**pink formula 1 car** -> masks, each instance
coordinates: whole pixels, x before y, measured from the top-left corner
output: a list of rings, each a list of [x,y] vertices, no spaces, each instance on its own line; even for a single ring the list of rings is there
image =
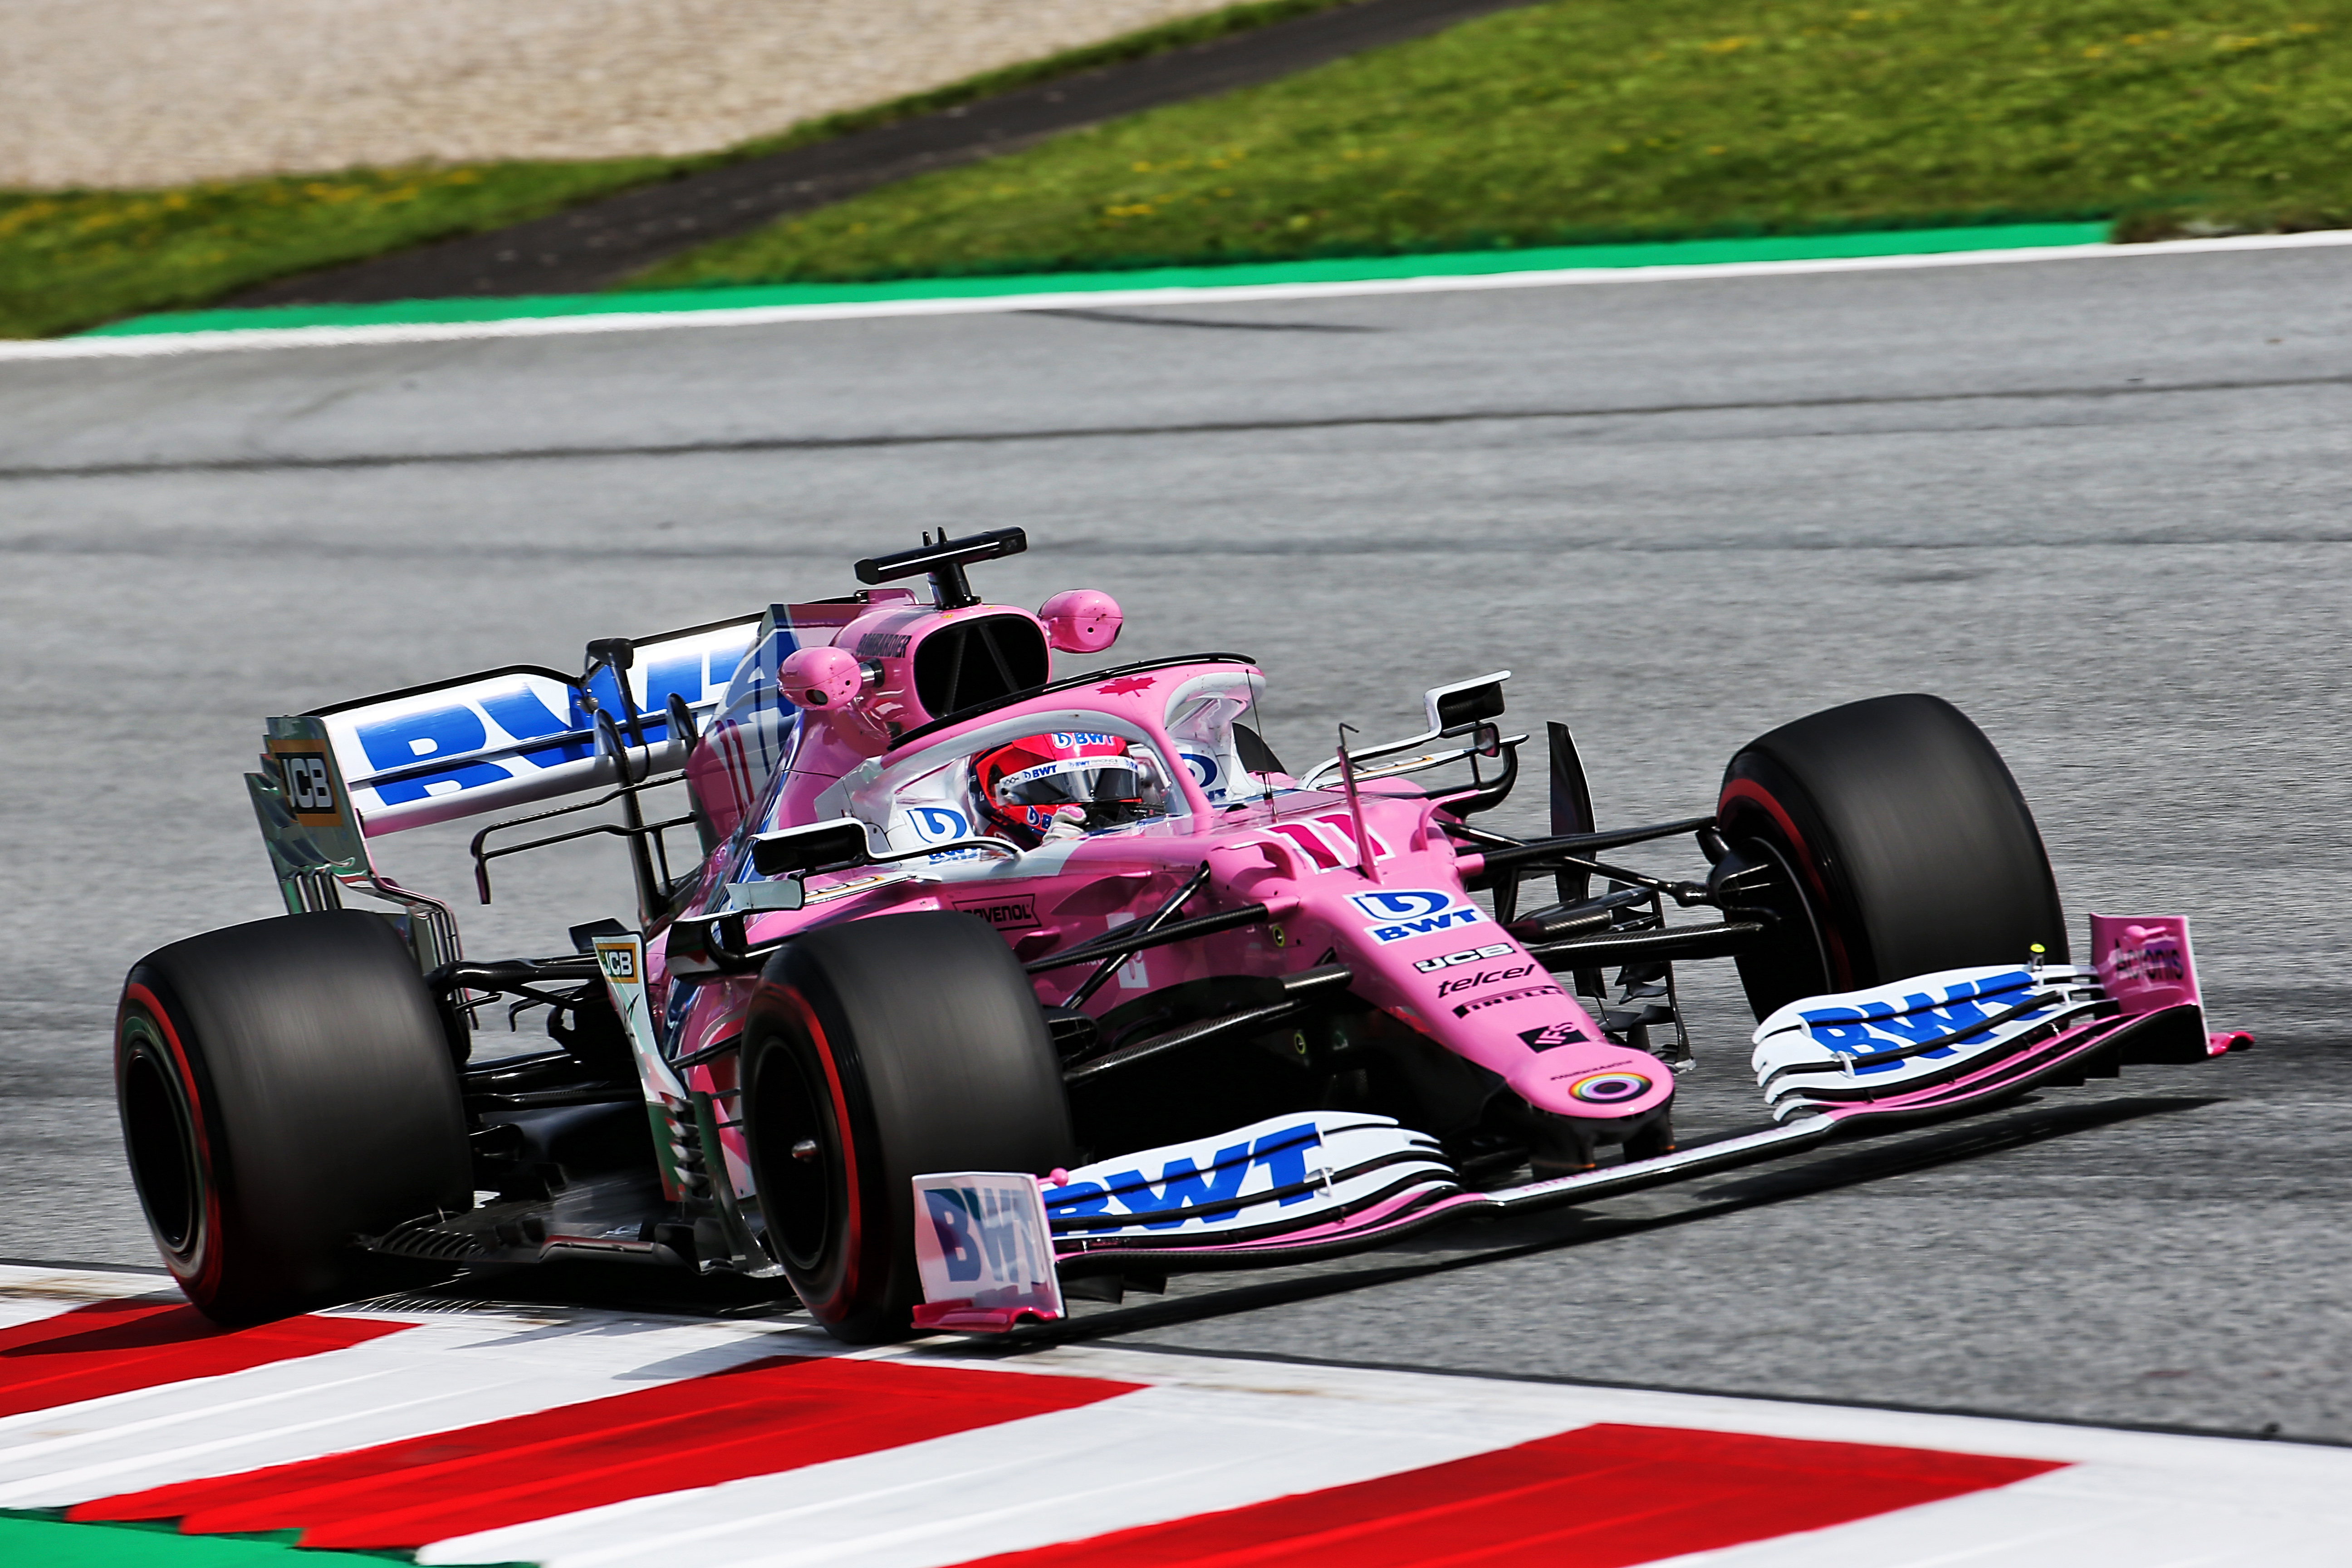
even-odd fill
[[[572,1258],[770,1279],[845,1339],[1010,1327],[1174,1271],[1297,1261],[1372,1246],[1465,1215],[1572,1203],[1870,1131],[1968,1113],[2136,1061],[2197,1062],[2245,1040],[2208,1032],[2181,918],[2091,919],[2089,964],[2075,967],[2049,863],[2025,801],[1984,734],[1939,699],[1895,695],[1821,712],[1769,732],[1732,758],[1712,812],[1655,826],[1598,828],[1568,730],[1548,726],[1551,834],[1523,842],[1475,825],[1513,790],[1528,735],[1506,733],[1503,673],[1430,689],[1423,733],[1287,769],[1254,724],[1264,676],[1245,657],[1208,653],[1055,677],[1052,654],[1103,654],[1121,626],[1107,595],[1064,592],[1032,613],[979,601],[965,569],[1025,547],[1010,529],[858,563],[861,592],[646,639],[593,642],[582,675],[523,665],[272,721],[251,792],[290,914],[174,942],[132,967],[119,1012],[117,1083],[131,1164],[157,1244],[192,1300],[219,1319],[247,1320],[363,1293],[389,1265],[444,1276]],[[449,908],[377,872],[370,841],[404,827],[496,813],[472,841],[483,900],[500,858],[583,835],[617,835],[631,856],[641,920],[575,927],[571,953],[523,959],[464,956]],[[1675,1073],[1690,1060],[1673,966],[1731,958],[1760,1023],[1753,1059],[1770,1118],[1753,1131],[1677,1146]],[[1609,863],[1611,850],[1674,837],[1696,841],[1695,880],[1664,880]],[[540,1048],[486,1058],[495,1022],[544,1021]],[[389,901],[390,915],[343,909],[347,890]]]

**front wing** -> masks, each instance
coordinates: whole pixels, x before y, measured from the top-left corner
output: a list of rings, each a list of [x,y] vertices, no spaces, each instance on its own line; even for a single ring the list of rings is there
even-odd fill
[[[1051,1250],[1062,1277],[1128,1272],[1144,1274],[1265,1267],[1360,1252],[1470,1215],[1521,1212],[1575,1204],[1759,1162],[1832,1141],[1988,1111],[2039,1089],[2115,1076],[2126,1064],[2200,1062],[2252,1044],[2244,1033],[2208,1034],[2182,920],[2094,920],[2095,966],[2000,967],[1952,971],[1865,991],[1805,999],[1774,1015],[1757,1029],[1756,1071],[1775,1122],[1648,1158],[1502,1188],[1466,1186],[1434,1139],[1382,1116],[1324,1110],[1271,1119],[1217,1137],[1121,1156],[1045,1178],[1041,1195]],[[937,1301],[923,1318],[938,1325],[1003,1329],[1012,1321],[1000,1314],[963,1323]]]

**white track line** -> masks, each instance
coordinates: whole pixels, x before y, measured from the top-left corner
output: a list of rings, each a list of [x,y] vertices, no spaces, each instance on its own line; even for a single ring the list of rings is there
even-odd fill
[[[2068,1468],[2001,1488],[1679,1560],[1684,1568],[2182,1568],[2210,1563],[2267,1568],[2341,1565],[2341,1542],[2352,1538],[2352,1452],[2332,1448],[1752,1400],[1191,1357],[1076,1345],[1005,1363],[1004,1371],[1149,1382],[1149,1391],[1084,1407],[793,1470],[668,1493],[430,1543],[417,1553],[423,1565],[521,1559],[553,1568],[662,1568],[685,1555],[713,1568],[935,1568],[1386,1475],[1599,1422],[2041,1458]]]
[[[1178,304],[1206,304],[1906,269],[2067,260],[2125,259],[2352,245],[2352,230],[2213,237],[2131,245],[2099,244],[1821,259],[1557,269],[1342,281],[1070,291],[967,298],[941,298],[502,319],[484,321],[226,330],[0,343],[0,362],[157,357],[215,352],[452,342],[771,325],[794,322]]]
[[[1550,1411],[1406,1408],[1352,1403],[1347,1429],[1335,1429],[1328,1402],[1281,1394],[1157,1387],[1103,1403],[795,1469],[434,1542],[417,1553],[420,1564],[527,1561],[555,1568],[659,1568],[685,1558],[702,1564],[799,1568],[853,1563],[860,1568],[932,1568],[1372,1479],[1520,1443],[1577,1424]]]
[[[0,1422],[0,1508],[52,1507],[289,1463],[621,1394],[717,1372],[772,1353],[824,1353],[825,1347],[790,1335],[750,1336],[716,1325],[587,1323],[570,1332],[518,1333],[512,1321],[446,1320],[348,1349],[26,1414]]]
[[[1677,1560],[1694,1568],[2334,1568],[2352,1536],[2352,1449],[1917,1413],[1199,1356],[1073,1344],[989,1364],[1003,1375],[1081,1376],[1148,1385],[1140,1392],[1070,1410],[815,1465],[701,1487],[681,1473],[668,1491],[427,1544],[417,1555],[427,1563],[529,1559],[557,1568],[663,1568],[686,1555],[719,1568],[930,1568],[1394,1473],[1599,1422],[2042,1458],[2067,1467],[2001,1488]],[[489,1305],[461,1312],[366,1311],[414,1325],[368,1344],[0,1419],[0,1505],[41,1506],[351,1448],[719,1370],[765,1352],[829,1349],[811,1328]],[[0,1305],[19,1320],[152,1289],[152,1278],[0,1266]],[[971,1365],[957,1346],[937,1341],[850,1353],[922,1364]]]
[[[812,1328],[632,1317],[610,1312],[524,1309],[446,1314],[361,1313],[415,1324],[383,1338],[212,1376],[164,1383],[0,1418],[0,1508],[53,1507],[409,1438],[707,1375],[773,1354],[829,1355],[840,1348]],[[69,1291],[91,1284],[103,1299],[105,1279],[0,1267],[0,1302],[19,1322],[84,1304]],[[128,1276],[121,1283],[143,1291],[152,1277]]]

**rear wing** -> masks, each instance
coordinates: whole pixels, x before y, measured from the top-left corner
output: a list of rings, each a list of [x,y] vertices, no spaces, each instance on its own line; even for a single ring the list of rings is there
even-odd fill
[[[260,771],[245,778],[289,911],[338,908],[346,889],[387,900],[407,910],[396,918],[426,972],[460,956],[456,918],[446,902],[400,886],[375,868],[369,841],[380,835],[604,789],[605,795],[487,825],[473,840],[478,894],[489,902],[489,860],[592,834],[616,834],[628,840],[643,918],[650,922],[685,884],[672,880],[664,832],[693,824],[709,844],[733,832],[790,750],[798,713],[776,687],[778,665],[805,639],[825,640],[876,605],[913,599],[904,589],[880,589],[808,604],[771,605],[764,611],[642,638],[592,641],[583,675],[520,664],[270,720]],[[699,791],[710,809],[664,821],[645,820],[640,792],[684,778],[690,752],[710,763]],[[617,803],[622,819],[488,848],[490,834]]]
[[[292,912],[341,907],[345,889],[389,900],[406,911],[394,919],[426,973],[461,956],[455,913],[445,901],[404,887],[377,871],[367,840],[374,836],[613,785],[625,795],[655,774],[681,769],[699,724],[721,707],[730,682],[773,611],[683,629],[635,642],[615,639],[591,644],[587,673],[577,677],[538,666],[514,666],[268,720],[260,771],[245,778],[287,907]],[[636,841],[648,832],[630,803],[626,815]],[[641,892],[652,894],[649,861],[640,876]]]
[[[719,707],[739,664],[752,646],[764,615],[754,614],[627,643],[599,643],[591,651],[627,648],[625,670],[609,658],[582,678],[539,666],[518,665],[317,709],[303,717],[319,720],[348,790],[352,810],[366,837],[488,813],[681,768],[694,731]]]

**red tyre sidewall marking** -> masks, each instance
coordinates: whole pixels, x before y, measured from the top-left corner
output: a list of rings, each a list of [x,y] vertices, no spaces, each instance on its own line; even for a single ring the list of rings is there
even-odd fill
[[[203,1210],[194,1275],[185,1275],[167,1250],[164,1257],[174,1265],[173,1272],[192,1298],[211,1293],[218,1285],[223,1268],[219,1180],[208,1137],[206,1104],[197,1090],[193,1067],[168,1009],[151,989],[134,982],[126,986],[123,1000],[118,1010],[118,1098],[121,1092],[121,1041],[123,1026],[131,1007],[135,1005],[156,1028],[168,1047],[179,1078],[194,1143]]]
[[[814,1012],[797,992],[779,987],[781,994],[815,1047],[824,1068],[835,1118],[835,1129],[844,1168],[847,1212],[845,1228],[843,1274],[837,1300],[844,1304],[856,1299],[863,1241],[861,1182],[858,1169],[854,1129],[833,1047]]]
[[[1833,904],[1808,842],[1782,805],[1759,784],[1748,779],[1736,779],[1726,785],[1718,805],[1718,819],[1724,815],[1724,805],[1736,799],[1747,801],[1763,810],[1785,834],[1797,853],[1798,868],[1820,900],[1820,909],[1826,917]],[[1836,973],[1831,977],[1835,984],[1849,988],[1855,984],[1852,962],[1835,923],[1825,919],[1821,923],[1822,933],[1829,948]]]

